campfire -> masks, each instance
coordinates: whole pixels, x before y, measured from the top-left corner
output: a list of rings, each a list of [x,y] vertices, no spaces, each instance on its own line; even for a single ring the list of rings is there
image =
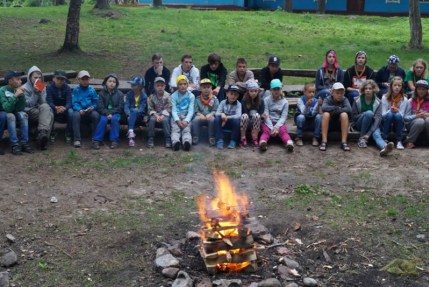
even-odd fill
[[[216,197],[210,197],[204,194],[196,198],[200,218],[202,222],[201,233],[201,242],[199,246],[200,253],[205,263],[208,272],[212,274],[219,272],[240,272],[238,271],[252,272],[256,271],[256,255],[253,236],[245,224],[249,223],[248,206],[248,200],[246,194],[237,194],[232,184],[228,178],[224,173],[215,171],[214,176],[216,187]]]

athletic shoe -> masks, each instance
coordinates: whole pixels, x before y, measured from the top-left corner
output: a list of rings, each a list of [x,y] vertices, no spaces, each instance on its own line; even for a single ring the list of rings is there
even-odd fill
[[[79,141],[74,141],[73,145],[74,145],[75,148],[80,148],[81,146],[81,142]]]
[[[396,149],[401,150],[405,149],[404,148],[404,147],[401,141],[398,141],[396,145]]]
[[[384,148],[380,151],[380,155],[381,157],[385,156],[391,152],[392,152],[394,147],[394,143],[392,142],[390,142],[386,144]]]
[[[32,154],[33,152],[33,150],[27,142],[26,144],[22,144],[21,147],[21,151],[23,152]]]
[[[261,151],[267,151],[267,142],[265,141],[260,141],[259,146]]]
[[[286,148],[288,152],[293,152],[294,148],[294,145],[292,140],[288,140],[286,144]]]
[[[185,151],[190,151],[191,145],[191,143],[187,141],[185,141],[183,145],[184,152]]]
[[[296,138],[295,140],[295,144],[298,146],[303,146],[304,144],[303,145],[303,140],[300,138]]]

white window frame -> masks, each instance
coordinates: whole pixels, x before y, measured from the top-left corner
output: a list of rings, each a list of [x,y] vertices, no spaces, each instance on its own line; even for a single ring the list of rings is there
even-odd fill
[[[400,0],[386,0],[386,2],[385,0],[386,4],[400,4]]]

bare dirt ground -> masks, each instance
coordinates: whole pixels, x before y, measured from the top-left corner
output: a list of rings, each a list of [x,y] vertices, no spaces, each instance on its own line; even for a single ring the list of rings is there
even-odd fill
[[[184,238],[188,230],[198,231],[199,223],[193,198],[203,192],[213,192],[213,179],[211,173],[212,168],[224,170],[230,177],[239,192],[247,192],[251,204],[250,215],[256,217],[267,227],[278,242],[286,242],[292,258],[300,263],[299,274],[317,279],[319,286],[375,286],[406,287],[429,286],[429,219],[428,172],[429,150],[425,148],[392,152],[391,156],[380,158],[375,147],[359,150],[354,142],[350,153],[344,153],[337,143],[331,143],[326,152],[322,153],[308,143],[289,154],[275,141],[263,155],[255,148],[217,151],[204,144],[194,146],[190,152],[173,152],[162,147],[160,138],[156,148],[149,150],[143,144],[143,137],[140,133],[136,148],[128,148],[124,139],[117,151],[104,146],[98,151],[89,150],[90,140],[84,141],[81,150],[66,145],[59,139],[49,150],[19,157],[11,155],[4,139],[0,146],[9,152],[0,158],[0,250],[11,249],[18,254],[18,264],[9,268],[11,286],[104,286],[171,286],[172,280],[163,277],[154,267],[155,250],[164,243]],[[280,257],[273,248],[259,253],[258,264],[260,268],[256,274],[219,274],[213,277],[206,274],[201,264],[190,264],[187,258],[182,261],[181,269],[187,271],[197,284],[203,277],[218,278],[241,278],[246,286],[263,279],[278,276],[273,268]],[[397,276],[379,270],[394,258],[406,259],[415,257],[423,259],[416,276]],[[8,242],[5,236],[8,232],[17,239],[14,243]],[[58,199],[57,203],[50,203],[52,195]],[[296,223],[301,225],[300,231],[293,230]],[[416,235],[425,235],[422,241]],[[0,272],[7,269],[0,266]]]

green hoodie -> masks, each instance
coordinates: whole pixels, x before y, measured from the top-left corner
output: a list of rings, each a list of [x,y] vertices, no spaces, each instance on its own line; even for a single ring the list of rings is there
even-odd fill
[[[8,85],[1,88],[0,89],[0,111],[3,110],[6,112],[11,113],[15,112],[24,111],[25,105],[25,95],[23,94],[17,97],[13,96],[18,88],[14,89],[10,88]]]

